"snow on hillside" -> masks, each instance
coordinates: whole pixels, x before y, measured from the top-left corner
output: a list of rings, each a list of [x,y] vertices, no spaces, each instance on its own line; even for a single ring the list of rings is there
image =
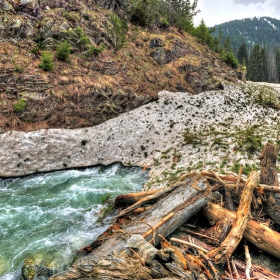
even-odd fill
[[[280,122],[280,100],[279,85],[251,83],[241,83],[235,84],[224,84],[225,90],[204,92],[196,95],[184,92],[160,92],[158,100],[121,115],[97,126],[79,129],[57,129],[41,130],[27,133],[21,132],[11,132],[0,135],[1,144],[0,151],[0,176],[18,176],[36,172],[99,164],[107,165],[116,162],[122,162],[126,165],[134,165],[150,168],[150,179],[146,186],[155,188],[166,186],[179,179],[181,175],[190,171],[213,170],[220,173],[233,172],[238,172],[240,164],[244,166],[244,174],[249,173],[253,169],[259,169],[258,159],[262,147],[269,139],[279,146]]]

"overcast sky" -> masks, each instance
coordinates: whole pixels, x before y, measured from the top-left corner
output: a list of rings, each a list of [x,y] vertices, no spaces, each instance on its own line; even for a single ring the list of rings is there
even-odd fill
[[[201,11],[194,19],[195,24],[198,25],[202,18],[203,18],[207,26],[210,27],[216,24],[223,23],[232,20],[237,19],[250,18],[256,16],[267,16],[275,18],[280,19],[280,0],[198,0],[198,7]]]

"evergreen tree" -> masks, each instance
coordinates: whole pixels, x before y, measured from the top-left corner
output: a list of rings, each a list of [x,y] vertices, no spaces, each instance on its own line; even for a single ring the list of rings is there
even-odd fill
[[[274,48],[267,48],[266,50],[265,65],[267,81],[273,83],[278,83],[279,81],[279,77],[277,71],[276,50],[275,52]]]
[[[220,54],[223,61],[230,66],[234,68],[237,68],[238,66],[238,60],[235,56],[232,50],[230,40],[227,38],[224,43],[223,46],[221,54]]]
[[[200,12],[197,8],[197,4],[198,0],[194,0],[192,4],[190,0],[171,0],[172,6],[174,5],[175,8],[173,16],[174,20],[172,23],[179,28],[185,31],[190,32],[194,29],[193,23],[193,17],[199,13]]]
[[[248,79],[252,81],[259,81],[257,82],[265,81],[265,76],[264,72],[263,59],[261,47],[257,44],[256,44],[253,49],[249,60],[248,73]]]
[[[278,80],[280,80],[280,49],[277,49],[275,53],[276,59],[276,69]]]
[[[118,16],[117,14],[113,13],[110,16],[108,25],[106,27],[107,34],[111,41],[116,51],[120,50],[120,49],[125,47],[127,43],[126,33],[128,29],[127,23],[119,17]]]
[[[267,56],[267,51],[266,47],[264,47],[261,49],[263,64],[264,75],[265,77],[264,81],[268,81],[268,71]]]
[[[191,1],[189,0],[132,0],[128,6],[127,9],[130,16],[130,20],[133,24],[138,25],[145,27],[149,27],[157,24],[160,26],[164,25],[165,26],[172,25],[177,27],[181,30],[188,32],[192,32],[194,28],[193,21],[193,17],[200,12],[197,7],[198,0]]]
[[[213,50],[216,46],[217,42],[210,34],[214,32],[214,28],[210,29],[209,30],[205,23],[202,19],[200,25],[196,28],[195,29],[193,33],[198,39],[199,42],[207,45]],[[215,39],[217,39],[216,37]]]
[[[243,65],[244,66],[248,67],[248,55],[247,48],[245,43],[243,43],[240,47],[238,51],[237,56],[239,63]],[[245,63],[245,64],[242,63],[246,62]]]
[[[71,51],[69,42],[66,40],[62,42],[57,46],[56,55],[57,58],[63,61],[66,61],[69,57]]]

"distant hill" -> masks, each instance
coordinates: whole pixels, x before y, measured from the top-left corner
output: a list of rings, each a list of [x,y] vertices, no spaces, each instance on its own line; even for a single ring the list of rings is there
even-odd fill
[[[275,46],[280,47],[280,20],[268,17],[256,17],[252,18],[248,18],[240,20],[235,20],[224,23],[223,24],[215,25],[215,31],[212,35],[215,37],[219,37],[220,28],[223,32],[222,41],[229,37],[234,51],[237,52],[241,44],[246,43],[247,46],[253,46],[254,44],[258,44],[261,46]]]

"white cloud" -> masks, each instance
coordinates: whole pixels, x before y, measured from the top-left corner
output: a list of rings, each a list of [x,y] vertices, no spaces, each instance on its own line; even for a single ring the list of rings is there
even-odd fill
[[[243,4],[244,5],[248,5],[252,3],[255,4],[259,3],[263,3],[267,0],[234,0],[235,3]]]
[[[202,11],[194,19],[195,24],[198,25],[202,18],[206,24],[206,25],[210,27],[217,24],[229,21],[236,19],[251,18],[255,16],[259,17],[263,16],[267,16],[276,18],[280,18],[280,0],[247,0],[243,1],[239,0],[198,0],[198,8]]]

